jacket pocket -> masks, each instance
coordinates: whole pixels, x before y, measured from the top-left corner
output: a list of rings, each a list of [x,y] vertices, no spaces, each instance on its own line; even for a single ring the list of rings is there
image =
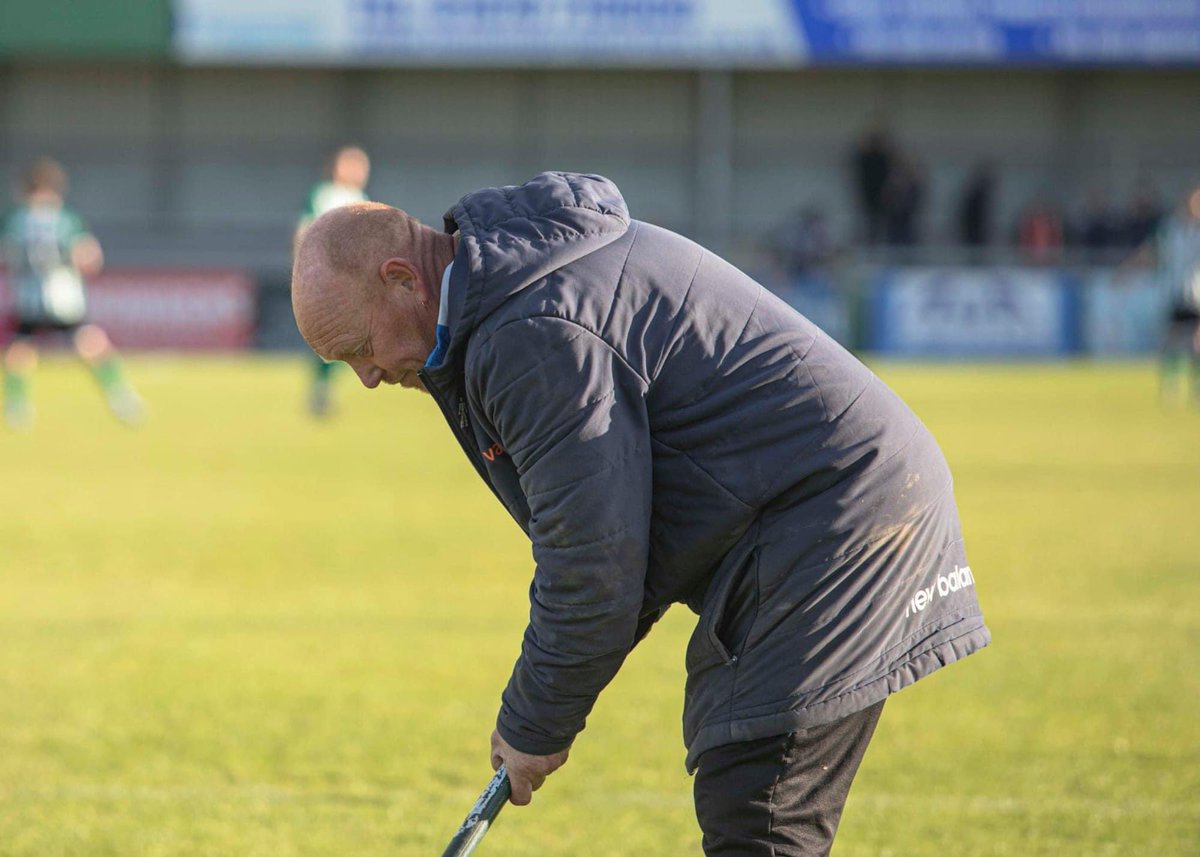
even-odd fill
[[[693,642],[703,639],[712,652],[727,664],[733,664],[742,651],[758,611],[758,566],[759,548],[754,544],[745,553],[741,553],[714,582],[703,606],[696,635]]]
[[[734,574],[724,599],[714,614],[710,632],[714,647],[721,653],[727,663],[735,660],[744,650],[758,611],[759,599],[759,549],[756,545]]]

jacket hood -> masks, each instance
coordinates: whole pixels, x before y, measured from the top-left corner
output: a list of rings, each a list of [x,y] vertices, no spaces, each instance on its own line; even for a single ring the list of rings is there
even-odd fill
[[[618,188],[602,176],[546,171],[522,185],[483,189],[466,195],[444,215],[446,231],[460,234],[455,266],[464,261],[469,284],[462,314],[462,327],[470,328],[506,299],[555,270],[589,254],[620,238],[630,226],[628,209]]]

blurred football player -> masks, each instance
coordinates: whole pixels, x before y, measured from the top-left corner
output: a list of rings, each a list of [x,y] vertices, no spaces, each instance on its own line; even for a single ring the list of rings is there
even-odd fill
[[[1200,405],[1200,184],[1186,193],[1174,214],[1164,219],[1157,230],[1137,254],[1136,261],[1154,266],[1159,286],[1166,296],[1167,318],[1162,352],[1161,391],[1164,403],[1187,401],[1189,387],[1196,403]]]
[[[65,337],[93,373],[114,415],[125,424],[138,424],[144,416],[143,402],[124,378],[118,354],[104,329],[87,321],[86,279],[97,275],[104,264],[101,246],[75,212],[64,204],[68,176],[55,160],[43,157],[29,166],[22,177],[21,203],[0,222],[0,241],[7,264],[9,283],[15,299],[15,337],[4,354],[4,418],[10,427],[20,429],[32,424],[33,410],[29,395],[29,379],[37,365],[39,340]]]
[[[308,196],[305,207],[294,236],[293,247],[297,246],[305,230],[318,217],[325,212],[349,203],[367,201],[365,187],[369,179],[370,161],[364,150],[354,146],[344,146],[335,153],[330,161],[327,178],[313,186]],[[309,412],[316,417],[323,417],[329,414],[332,406],[332,376],[336,364],[324,361],[314,353],[311,362],[312,378],[308,402]]]

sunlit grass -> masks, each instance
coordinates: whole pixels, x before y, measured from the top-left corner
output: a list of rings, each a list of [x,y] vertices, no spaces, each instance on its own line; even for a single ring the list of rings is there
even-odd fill
[[[83,371],[65,360],[49,359],[34,381],[38,422],[29,434],[0,434],[0,855],[377,855],[438,854],[489,775],[487,740],[525,621],[530,559],[525,538],[474,474],[427,398],[397,390],[365,392],[343,375],[336,419],[315,424],[303,413],[304,365],[295,359],[141,359],[129,367],[153,411],[147,427],[131,432],[109,419]],[[952,461],[972,566],[995,642],[988,650],[891,699],[850,800],[835,855],[1190,855],[1200,834],[1200,447],[1200,414],[1160,411],[1148,365],[954,367],[877,365],[934,431]],[[526,809],[508,809],[479,852],[484,855],[674,855],[700,852],[680,737],[683,650],[692,617],[677,607],[639,649],[603,697],[570,760]]]

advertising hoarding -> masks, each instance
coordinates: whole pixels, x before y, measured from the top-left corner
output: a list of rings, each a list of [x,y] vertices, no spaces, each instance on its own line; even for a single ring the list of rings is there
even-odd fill
[[[1079,346],[1076,284],[1058,272],[1023,269],[915,268],[886,271],[875,285],[871,297],[870,322],[867,349],[889,355],[923,357],[1051,357],[1075,352]]]
[[[805,54],[791,6],[778,0],[517,0],[262,0],[252,4],[239,0],[175,0],[176,52],[184,61],[426,65],[446,66],[519,65],[707,66],[736,64],[791,65]]]
[[[256,287],[252,278],[244,272],[236,270],[158,270],[110,269],[88,285],[88,319],[104,328],[119,347],[130,349],[205,350],[242,350],[253,345],[256,319]],[[0,275],[0,304],[5,319],[11,304],[2,272]],[[10,325],[3,324],[0,339],[10,336]]]
[[[792,0],[813,63],[864,64],[949,64],[1020,65],[1195,64],[1200,60],[1200,3],[1195,0]]]
[[[1167,300],[1153,273],[1144,271],[1131,274],[1115,274],[1111,271],[1098,271],[1086,276],[1085,297],[1082,309],[1082,333],[1087,352],[1097,356],[1118,356],[1141,355],[1157,351],[1161,344],[1167,312]]]

